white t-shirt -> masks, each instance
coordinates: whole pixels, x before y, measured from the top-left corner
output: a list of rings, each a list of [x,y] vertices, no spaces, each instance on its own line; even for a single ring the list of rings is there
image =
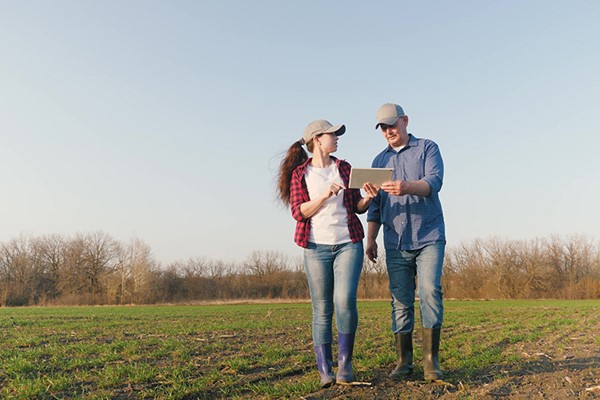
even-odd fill
[[[342,190],[336,194],[327,199],[317,213],[311,217],[311,226],[309,238],[309,242],[320,244],[326,244],[330,245],[346,243],[351,241],[348,226],[348,219],[346,207],[344,205],[343,197],[344,191]],[[329,187],[332,182],[336,182],[343,185],[336,162],[332,162],[327,168],[318,168],[309,165],[306,170],[305,178],[310,198],[313,199],[322,195]]]

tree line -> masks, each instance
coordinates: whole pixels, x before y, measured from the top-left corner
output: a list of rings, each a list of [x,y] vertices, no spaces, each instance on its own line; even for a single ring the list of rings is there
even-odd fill
[[[125,242],[116,240],[104,232],[78,233],[71,237],[56,234],[37,237],[22,235],[0,244],[0,306],[140,304],[258,299],[309,299],[309,292],[301,258],[291,258],[280,251],[253,251],[243,262],[235,263],[198,257],[163,265],[153,258],[151,248],[138,237]],[[600,298],[600,246],[588,237],[578,235],[567,237],[554,236],[523,241],[497,239],[479,239],[447,249],[444,265],[443,285],[446,298],[471,299],[521,299],[552,298],[569,299]],[[389,298],[389,293],[384,254],[375,263],[364,261],[358,296],[364,299]]]

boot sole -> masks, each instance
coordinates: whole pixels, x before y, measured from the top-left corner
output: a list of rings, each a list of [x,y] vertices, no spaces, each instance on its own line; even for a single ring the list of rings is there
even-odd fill
[[[400,379],[408,377],[413,374],[413,370],[412,369],[406,372],[393,372],[388,375],[388,378],[393,379]]]

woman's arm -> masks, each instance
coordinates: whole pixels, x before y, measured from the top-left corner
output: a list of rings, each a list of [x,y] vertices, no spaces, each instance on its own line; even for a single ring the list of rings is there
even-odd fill
[[[327,191],[318,197],[307,202],[302,203],[300,206],[300,213],[303,218],[307,219],[311,217],[317,213],[323,205],[325,201],[334,195],[337,195],[344,187],[337,183],[331,183]]]
[[[364,183],[363,189],[366,193],[365,197],[360,200],[357,204],[356,208],[358,213],[364,213],[368,208],[370,204],[372,199],[377,196],[379,187],[373,185],[369,183]]]

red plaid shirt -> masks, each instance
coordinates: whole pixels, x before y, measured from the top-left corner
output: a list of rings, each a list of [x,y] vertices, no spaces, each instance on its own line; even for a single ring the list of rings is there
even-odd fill
[[[290,205],[293,218],[297,221],[294,239],[295,243],[301,247],[306,248],[308,245],[308,240],[311,226],[310,222],[310,218],[304,218],[301,214],[300,209],[300,205],[311,200],[309,195],[305,178],[306,169],[313,158],[309,158],[306,162],[299,166],[293,171],[290,188]],[[357,209],[357,204],[362,198],[360,193],[360,189],[345,189],[343,192],[344,200],[344,204],[347,210],[349,235],[353,243],[361,241],[364,237],[364,232],[362,224],[356,214],[361,213]],[[348,188],[351,165],[344,160],[340,160],[332,156],[332,160],[336,162],[340,175],[345,186]]]

